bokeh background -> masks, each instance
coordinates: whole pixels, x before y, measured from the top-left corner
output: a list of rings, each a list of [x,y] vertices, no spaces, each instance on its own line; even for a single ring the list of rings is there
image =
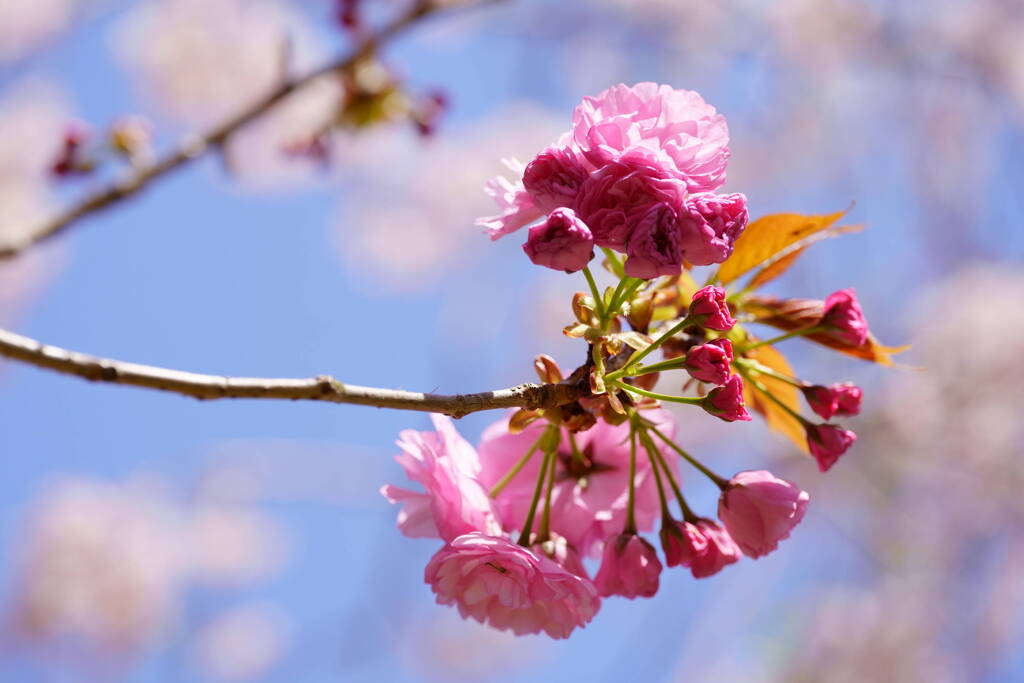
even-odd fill
[[[227,375],[304,376],[328,372],[353,383],[447,392],[486,390],[530,379],[532,355],[546,351],[573,368],[580,349],[559,332],[570,320],[569,297],[583,282],[529,265],[515,237],[491,244],[471,223],[492,208],[480,188],[506,155],[526,159],[568,126],[575,102],[614,83],[652,80],[699,91],[728,118],[733,138],[728,190],[747,193],[753,213],[827,213],[847,207],[865,231],[815,246],[771,291],[815,298],[854,284],[879,338],[915,346],[890,370],[787,342],[783,347],[805,379],[858,381],[866,390],[864,415],[847,421],[861,439],[827,477],[759,423],[727,428],[705,416],[681,412],[683,443],[722,471],[769,467],[812,492],[808,518],[776,553],[695,583],[684,571],[667,571],[653,600],[608,600],[592,625],[565,642],[495,633],[434,604],[421,572],[436,543],[402,538],[378,487],[403,477],[391,458],[399,430],[429,428],[426,416],[336,405],[198,401],[123,387],[100,386],[0,361],[0,681],[666,680],[683,681],[1008,681],[1024,679],[1024,353],[1024,6],[1016,0],[722,0],[510,0],[431,21],[388,47],[383,60],[410,90],[443,90],[449,105],[434,137],[424,139],[402,122],[333,137],[329,167],[281,151],[329,117],[336,84],[318,83],[233,139],[226,154],[206,159],[39,249],[0,265],[0,325],[41,340],[109,357]],[[346,48],[328,0],[0,0],[0,240],[9,239],[101,182],[97,177],[56,183],[48,172],[71,117],[101,128],[127,113],[151,119],[159,148],[219,120],[274,85],[285,43],[297,73]],[[365,0],[371,21],[400,9],[400,0]],[[459,427],[472,440],[497,415],[466,417]],[[714,494],[694,477],[687,490],[708,511]]]

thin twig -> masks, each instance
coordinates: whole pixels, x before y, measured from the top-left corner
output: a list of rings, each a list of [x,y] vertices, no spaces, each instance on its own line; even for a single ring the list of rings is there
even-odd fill
[[[407,11],[359,42],[350,53],[297,78],[288,80],[241,112],[204,133],[187,135],[177,147],[161,158],[103,189],[82,199],[13,242],[0,245],[0,260],[10,259],[27,248],[58,235],[83,218],[107,208],[140,192],[155,180],[203,156],[209,152],[223,147],[235,132],[262,116],[295,91],[324,76],[344,72],[372,53],[382,44],[433,12],[436,5],[430,0],[415,0]]]
[[[555,384],[522,384],[511,388],[477,393],[449,395],[429,394],[345,384],[328,375],[302,379],[232,377],[202,374],[100,358],[50,345],[0,329],[0,355],[28,364],[93,381],[147,388],[207,400],[233,398],[307,400],[442,413],[456,418],[479,411],[514,407],[532,409],[552,408],[575,401],[583,395],[586,385],[575,378]]]

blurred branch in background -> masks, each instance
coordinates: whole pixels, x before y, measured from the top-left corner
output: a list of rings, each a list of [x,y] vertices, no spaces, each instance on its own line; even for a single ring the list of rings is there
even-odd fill
[[[13,258],[27,248],[60,234],[83,218],[113,205],[140,192],[157,179],[202,157],[212,151],[222,149],[234,133],[266,114],[293,93],[325,76],[344,73],[375,52],[378,47],[426,17],[434,14],[445,5],[456,7],[490,3],[495,0],[484,0],[450,3],[443,3],[436,0],[414,0],[407,10],[374,32],[359,40],[350,53],[297,78],[285,77],[279,86],[244,110],[204,133],[188,135],[167,155],[97,192],[86,197],[36,228],[8,244],[0,245],[0,260]]]
[[[203,400],[238,398],[308,400],[440,413],[457,417],[484,410],[517,407],[531,409],[553,408],[574,401],[582,395],[585,384],[575,381],[576,375],[564,382],[545,384],[522,384],[512,388],[468,394],[444,395],[347,385],[327,375],[304,379],[231,377],[200,374],[100,358],[52,346],[0,329],[0,355],[33,365],[93,381],[134,386],[181,394]]]

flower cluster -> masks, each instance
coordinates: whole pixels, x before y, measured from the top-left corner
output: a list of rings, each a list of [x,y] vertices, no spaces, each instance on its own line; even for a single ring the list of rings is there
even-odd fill
[[[524,167],[509,161],[521,180],[494,179],[487,188],[502,206],[502,214],[481,221],[496,238],[533,223],[524,250],[535,264],[568,272],[583,271],[590,293],[577,292],[571,305],[575,320],[563,332],[588,343],[587,361],[567,376],[545,355],[533,364],[542,382],[563,385],[570,396],[557,405],[520,409],[486,429],[476,449],[459,436],[449,418],[435,417],[435,433],[403,432],[399,463],[423,491],[384,486],[382,494],[403,506],[397,522],[405,535],[438,538],[445,544],[427,565],[425,576],[439,603],[456,605],[462,614],[501,629],[564,638],[593,619],[603,597],[653,597],[664,566],[688,568],[695,578],[710,577],[745,556],[756,559],[774,551],[806,514],[809,495],[797,485],[760,468],[743,471],[727,479],[679,446],[667,403],[690,405],[726,422],[748,422],[756,412],[815,459],[821,472],[830,469],[855,441],[854,433],[828,421],[858,414],[863,392],[851,383],[813,384],[796,377],[776,345],[797,336],[854,356],[887,364],[891,351],[874,340],[853,289],[839,290],[823,300],[781,300],[756,294],[758,287],[781,273],[843,214],[812,217],[784,213],[748,223],[744,196],[715,194],[724,181],[728,138],[724,120],[695,93],[646,83],[611,88],[576,108],[573,128]],[[693,511],[684,496],[679,462],[684,461],[720,489],[717,519]],[[602,291],[588,265],[598,247],[613,283]],[[691,274],[692,266],[720,264],[700,288]],[[675,370],[683,392],[663,394],[658,384]],[[779,336],[761,339],[748,327],[757,324],[783,330]],[[823,421],[818,423],[801,414],[800,395]],[[643,535],[657,528],[662,553]],[[754,270],[747,284],[735,288],[736,279]],[[660,349],[663,360],[647,359]]]
[[[521,169],[521,177],[515,184],[502,177],[492,181],[488,188],[500,206],[501,214],[479,221],[495,239],[541,219],[545,220],[530,230],[524,249],[534,263],[569,272],[579,271],[592,259],[594,245],[626,253],[625,273],[638,279],[680,274],[684,264],[705,265],[724,262],[747,223],[746,197],[741,194],[716,194],[725,180],[729,152],[727,122],[699,94],[652,83],[643,83],[630,87],[620,84],[584,101],[575,109],[572,129]]]

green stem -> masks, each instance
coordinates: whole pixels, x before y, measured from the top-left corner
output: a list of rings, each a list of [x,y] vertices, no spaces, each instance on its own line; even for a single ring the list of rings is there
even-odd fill
[[[686,358],[685,356],[661,361],[650,365],[637,367],[629,373],[629,377],[633,377],[680,368],[685,366]]]
[[[623,367],[609,375],[607,379],[617,379],[628,374],[630,367],[636,365],[640,361],[667,341],[676,334],[694,323],[690,317],[688,316],[660,336],[644,349],[634,353]]]
[[[762,340],[749,344],[738,349],[737,355],[767,345],[772,345],[790,338],[809,334],[813,334],[824,330],[826,328],[816,325],[810,327],[794,330],[770,339]]]
[[[606,318],[606,312],[603,300],[599,292],[594,278],[592,273],[588,267],[584,267],[583,272],[595,302],[596,312],[603,327]]]
[[[607,247],[602,247],[602,251],[611,266],[613,274],[619,278],[624,277],[623,265],[621,260],[617,254],[611,249]]]
[[[687,503],[679,485],[660,450],[653,444],[653,440],[647,435],[654,449],[653,451],[662,470],[666,476],[680,506],[685,521],[695,523],[700,519],[692,510]]]
[[[734,363],[738,370],[741,367],[754,371],[760,374],[764,374],[801,389],[808,385],[806,383],[779,372],[754,360],[749,359],[737,358]]]
[[[655,427],[650,428],[664,442],[692,465],[715,483],[719,488],[724,489],[728,484],[728,480],[716,474],[690,455]]]
[[[529,461],[538,447],[546,432],[547,427],[538,438],[533,443],[525,454],[490,490],[489,495],[492,498],[496,498],[500,493],[525,466]]]
[[[637,290],[648,281],[636,278],[627,277],[620,281],[620,288],[626,281],[633,280],[623,290],[617,289],[610,308],[613,314],[619,310],[626,302],[630,301]]]
[[[654,475],[660,503],[663,519],[667,521],[671,518],[659,467],[656,460],[656,449],[652,440],[646,430],[641,427],[638,431],[642,442],[648,455]]]
[[[703,401],[703,397],[688,397],[674,396],[653,392],[615,380],[609,382],[609,384],[623,390],[653,399],[669,402],[693,405],[702,405]]]
[[[629,470],[628,491],[627,516],[624,533],[630,533],[635,534],[637,530],[635,519],[635,490],[637,433],[635,424],[631,419],[630,440],[630,453]]]
[[[738,366],[737,368],[743,378],[768,398],[775,403],[787,413],[806,427],[811,424],[809,421],[777,397],[766,387],[760,382],[750,376],[749,372],[742,366]]]
[[[527,546],[531,545],[530,541],[533,523],[536,511],[547,477],[546,475],[549,465],[553,467],[554,463],[554,451],[546,452],[543,460],[533,496],[522,531],[518,540],[518,544],[522,546]]]
[[[580,465],[585,465],[585,459],[580,449],[579,448],[575,438],[575,434],[570,430],[568,433],[573,461]]]
[[[537,543],[542,543],[548,541],[550,537],[551,500],[555,481],[555,472],[557,463],[557,459],[553,452],[550,465],[548,469],[547,488],[543,512],[542,514],[540,531],[537,539]]]

